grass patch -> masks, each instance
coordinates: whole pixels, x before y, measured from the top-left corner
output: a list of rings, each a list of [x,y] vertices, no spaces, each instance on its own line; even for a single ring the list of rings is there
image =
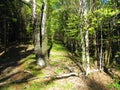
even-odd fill
[[[31,72],[34,76],[40,77],[41,78],[34,81],[30,81],[29,83],[24,82],[26,83],[14,84],[7,85],[2,88],[0,88],[0,90],[50,90],[48,89],[53,90],[57,89],[62,90],[73,90],[73,86],[74,86],[73,84],[69,82],[65,83],[66,81],[65,79],[65,82],[59,81],[54,79],[54,76],[53,79],[49,81],[45,81],[46,78],[43,78],[46,76],[52,73],[50,72],[49,74],[49,70],[45,68],[46,69],[38,70],[37,64],[36,66],[35,54],[31,54],[23,59],[25,60],[24,64],[25,70],[27,70]],[[50,58],[51,60],[49,62],[52,67],[52,71],[53,69],[56,73],[61,74],[59,73],[64,73],[66,69],[64,67],[67,65],[65,64],[70,64],[71,62],[69,57],[67,57],[68,53],[67,49],[61,44],[55,42],[53,45],[53,46]],[[19,84],[20,88],[21,89],[17,88],[16,88]]]
[[[15,90],[12,88],[10,88],[10,85],[5,85],[5,86],[0,88],[0,90]]]
[[[54,72],[58,73],[62,73],[63,72],[63,68],[59,68]]]
[[[56,61],[61,60],[63,60],[70,59],[62,55],[51,55],[51,59],[56,59]]]
[[[74,87],[73,84],[68,82],[69,83],[62,84],[64,83],[59,84],[55,84],[55,82],[53,81],[49,81],[51,82],[45,82],[39,83],[41,82],[36,82],[32,84],[31,85],[30,87],[25,90],[50,90],[48,89],[52,90],[56,90],[53,88],[58,88],[62,90],[74,90],[72,88]]]
[[[61,62],[56,61],[52,61],[51,60],[50,65],[55,66],[59,65],[57,64]]]
[[[113,83],[109,85],[108,84],[108,88],[110,88],[112,90],[120,90],[120,81],[119,80],[115,80],[114,83]]]
[[[120,65],[116,65],[115,69],[118,70],[120,70]]]
[[[30,86],[25,86],[27,87],[22,90],[48,90],[49,88],[54,86],[56,84],[52,81],[47,82],[49,81],[41,81],[39,82],[35,82],[29,85]],[[24,87],[24,86],[23,85],[23,87]]]
[[[61,44],[54,43],[53,46],[52,51],[57,52],[58,51],[62,51],[63,52],[68,50]]]
[[[57,86],[58,87],[62,90],[72,90],[73,86],[73,84],[68,82]]]
[[[38,66],[37,66],[35,58],[35,54],[32,54],[30,55],[26,58],[25,67],[26,70],[31,71],[31,73],[35,76],[39,75],[43,75],[42,71],[38,70]]]

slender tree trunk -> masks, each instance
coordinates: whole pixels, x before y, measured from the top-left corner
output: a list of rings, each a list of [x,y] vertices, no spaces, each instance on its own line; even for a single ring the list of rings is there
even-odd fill
[[[90,66],[89,53],[89,33],[87,29],[86,32],[86,37],[85,35],[86,42],[86,55],[87,67],[86,75],[88,75],[89,74]]]
[[[111,22],[109,24],[109,29],[108,36],[109,40],[108,38],[109,42],[108,49],[109,50],[108,55],[108,61],[107,65],[108,67],[111,63],[111,58],[112,54],[111,56],[112,48],[112,37],[111,39],[113,27],[111,26],[113,26]]]
[[[80,32],[82,33],[80,33],[81,39],[82,52],[82,59],[84,65],[86,59],[85,56],[85,45],[84,38],[83,31],[82,28]]]
[[[4,18],[4,50],[6,54],[6,49],[7,47],[6,48],[7,44],[7,35],[5,34],[7,34],[6,21]]]
[[[88,12],[88,8],[87,4],[88,6],[88,1],[86,0],[79,0],[80,7],[79,8],[79,14],[81,14],[80,17],[81,21],[83,17],[84,18],[83,21],[84,22],[83,25],[84,23],[83,27],[80,28],[81,42],[82,49],[82,53],[83,67],[86,68],[86,75],[90,74],[89,73],[90,67],[89,63],[90,65],[89,56],[89,35],[88,28],[87,17],[86,17]],[[84,63],[86,62],[86,66],[84,66],[85,64]]]
[[[84,31],[82,26],[80,24],[80,30],[81,42],[82,54],[82,58],[83,66],[86,60],[85,55],[85,44]],[[80,0],[79,1],[79,6],[80,4],[79,10],[79,14],[81,14],[81,11],[83,14],[84,9],[82,5],[84,3]],[[80,15],[80,18],[82,20],[83,15]]]
[[[94,41],[93,41],[95,49],[94,52],[94,56],[96,60],[97,57],[97,35],[95,34],[97,34],[95,30],[94,32]]]
[[[101,34],[100,33],[101,37],[100,42],[101,43],[100,50],[100,62],[99,69],[102,70],[102,66],[103,56],[103,37],[102,33],[103,35],[102,30],[102,26],[100,26]]]
[[[88,12],[88,8],[90,8],[86,5],[88,5],[88,1],[87,0],[83,0],[84,6],[84,15],[85,19],[84,17],[85,29],[86,29],[85,32],[85,47],[86,51],[85,49],[86,59],[86,66],[87,64],[86,69],[86,75],[88,75],[90,70],[90,66],[89,53],[89,33],[88,28],[87,17],[86,17]]]

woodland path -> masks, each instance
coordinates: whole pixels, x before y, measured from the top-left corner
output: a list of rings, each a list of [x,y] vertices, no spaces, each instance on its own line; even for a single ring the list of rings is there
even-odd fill
[[[0,86],[1,84],[0,90],[109,90],[108,85],[112,83],[113,81],[106,73],[102,72],[96,72],[92,73],[87,77],[86,77],[83,75],[78,76],[80,77],[72,76],[66,78],[58,79],[54,79],[46,78],[46,76],[52,76],[65,74],[69,73],[74,72],[76,73],[81,72],[78,66],[72,61],[75,61],[70,58],[70,54],[68,50],[61,44],[54,43],[53,47],[51,51],[49,63],[49,66],[41,70],[38,69],[35,64],[36,64],[34,58],[35,57],[34,54],[27,53],[31,51],[32,51],[33,47],[32,45],[27,45],[27,46],[26,50],[24,52],[23,48],[20,52],[19,50],[19,56],[17,57],[22,57],[22,58],[18,58],[20,59],[16,61],[16,65],[15,63],[10,64],[10,62],[9,61],[7,66],[6,63],[0,64],[2,65],[0,68],[2,70],[0,76]],[[37,79],[31,80],[29,79],[33,78],[34,77],[39,77],[39,79]],[[16,48],[26,47],[25,45],[17,47]],[[11,82],[7,85],[3,84],[6,82]],[[9,57],[10,59],[11,61],[13,57]],[[27,54],[23,57],[22,56],[25,54]],[[116,90],[114,89],[110,89],[112,90]],[[0,59],[2,59],[1,57]],[[30,80],[28,81],[26,80]]]

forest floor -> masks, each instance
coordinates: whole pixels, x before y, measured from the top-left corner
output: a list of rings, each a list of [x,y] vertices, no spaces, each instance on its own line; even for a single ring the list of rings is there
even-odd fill
[[[57,79],[56,80],[54,76],[60,75],[64,75],[72,73],[82,73],[78,64],[80,62],[75,63],[74,57],[72,58],[71,59],[72,54],[61,44],[54,43],[53,47],[50,54],[50,58],[48,67],[45,68],[40,70],[36,65],[35,59],[35,55],[33,53],[33,45],[19,45],[10,47],[8,52],[5,55],[4,52],[2,52],[0,54],[0,90],[120,90],[119,85],[118,88],[113,88],[115,87],[110,88],[112,84],[114,86],[112,83],[114,83],[114,79],[112,79],[109,75],[102,71],[100,72],[94,72],[90,73],[87,77],[84,75],[75,76],[71,76],[66,78]],[[114,72],[119,76],[120,74],[119,70]]]

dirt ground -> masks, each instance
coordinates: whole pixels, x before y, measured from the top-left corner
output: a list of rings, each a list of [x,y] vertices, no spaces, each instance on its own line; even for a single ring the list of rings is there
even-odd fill
[[[33,46],[31,45],[21,45],[18,47],[11,47],[9,52],[6,54],[9,56],[4,55],[3,51],[0,55],[1,58],[0,59],[1,60],[0,65],[0,86],[1,86],[0,90],[5,90],[1,87],[3,87],[7,84],[13,85],[14,89],[15,90],[23,90],[21,82],[22,83],[26,84],[27,87],[24,88],[24,90],[30,90],[29,88],[33,82],[39,82],[42,81],[38,79],[27,81],[35,76],[30,71],[26,69],[26,57],[28,57],[32,52],[33,54]],[[105,72],[101,71],[102,72],[95,72],[91,73],[87,76],[81,75],[79,77],[73,76],[71,76],[67,78],[58,79],[51,81],[54,82],[54,85],[46,89],[49,90],[109,90],[108,85],[112,83],[113,83],[114,80],[107,74]],[[56,74],[56,72],[60,74],[64,74],[72,72],[80,72],[79,68],[69,57],[69,60],[67,56],[68,54],[66,53],[70,53],[67,51],[63,52],[57,51],[57,52],[53,50],[51,52],[51,57],[49,62],[52,63],[47,67],[45,68],[40,72],[44,73],[45,76],[52,75]],[[120,75],[120,74],[119,70],[118,72],[114,71],[118,74],[116,75]],[[54,56],[60,56],[58,58]],[[12,83],[16,82],[16,84],[12,84]],[[116,90],[114,88],[110,90]],[[39,89],[42,90],[47,90],[45,89]],[[70,66],[72,70],[69,69]],[[60,58],[60,57],[64,57],[62,58]],[[7,90],[9,90],[8,88]],[[13,58],[14,57],[16,58]]]

